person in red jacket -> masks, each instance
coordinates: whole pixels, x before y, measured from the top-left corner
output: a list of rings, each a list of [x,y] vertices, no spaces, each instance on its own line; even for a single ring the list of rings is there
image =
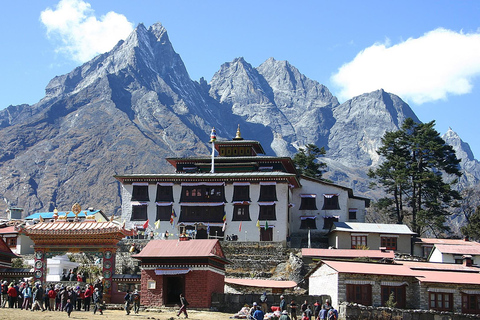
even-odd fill
[[[48,290],[49,306],[49,310],[51,311],[55,311],[56,309],[56,303],[55,301],[57,293],[53,285],[51,285],[49,292]]]
[[[9,308],[13,308],[17,299],[18,293],[14,286],[13,281],[9,286],[7,291],[9,302]]]
[[[84,294],[84,309],[85,311],[89,311],[90,309],[91,298],[93,294],[93,288],[90,284],[90,286],[87,286],[87,288]]]

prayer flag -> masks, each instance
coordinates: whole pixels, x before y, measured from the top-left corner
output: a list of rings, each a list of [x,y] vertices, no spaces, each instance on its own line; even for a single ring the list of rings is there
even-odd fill
[[[212,142],[216,141],[216,131],[214,127],[213,126],[210,137],[210,142]]]
[[[210,226],[208,222],[207,227],[207,235],[211,234],[210,233]]]
[[[226,221],[225,221],[222,228],[222,232],[224,232],[226,228]]]
[[[227,218],[226,216],[226,212],[224,212],[223,221],[225,222]]]
[[[156,229],[160,229],[160,220],[157,220],[154,224]]]
[[[171,217],[170,218],[170,222],[172,226],[174,222],[174,210],[172,210]]]
[[[265,221],[265,227],[264,227],[266,231],[268,228],[268,223],[269,222]]]
[[[239,227],[239,232],[241,232],[242,225],[242,221],[241,220]]]
[[[149,225],[149,221],[147,218],[147,220],[143,225],[143,229],[147,229],[148,225]]]
[[[256,227],[260,229],[261,226],[260,225],[259,219],[258,221],[257,219]]]

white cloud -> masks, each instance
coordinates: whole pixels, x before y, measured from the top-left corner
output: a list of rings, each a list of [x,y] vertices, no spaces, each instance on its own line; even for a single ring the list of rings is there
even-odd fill
[[[111,11],[97,19],[93,10],[90,4],[81,0],[61,0],[54,10],[48,8],[41,12],[40,19],[47,29],[47,35],[51,38],[59,40],[57,51],[67,54],[72,59],[79,62],[86,62],[98,54],[106,52],[112,49],[120,39],[124,39],[130,34],[133,29],[133,24],[127,20],[125,16]]]
[[[431,101],[447,99],[448,95],[459,95],[471,92],[473,86],[472,79],[480,74],[480,33],[466,34],[440,28],[429,32],[416,39],[411,38],[398,44],[391,46],[388,38],[384,44],[377,43],[361,51],[352,61],[345,64],[331,78],[332,82],[340,88],[339,99],[345,100],[361,94],[371,92],[381,88],[389,92],[399,95],[402,99],[419,104]]]

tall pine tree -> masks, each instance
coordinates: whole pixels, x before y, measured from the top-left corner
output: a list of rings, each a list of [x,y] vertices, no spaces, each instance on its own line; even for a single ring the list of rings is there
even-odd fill
[[[303,148],[299,148],[299,152],[294,155],[293,161],[299,174],[315,178],[321,179],[325,167],[326,169],[326,163],[318,161],[318,158],[326,154],[324,147],[320,148],[314,144],[308,144]]]
[[[434,128],[435,122],[423,123],[416,123],[409,117],[403,124],[400,130],[393,132],[387,132],[382,139],[382,147],[377,151],[385,160],[378,168],[369,172],[369,176],[376,179],[377,183],[381,185],[389,196],[379,202],[385,204],[384,208],[391,216],[396,217],[396,223],[402,223],[409,222],[413,231],[421,235],[428,231],[434,234],[448,230],[445,224],[446,218],[451,212],[447,209],[461,198],[459,193],[451,188],[461,174],[459,170],[459,162],[452,147],[446,144]],[[448,176],[456,177],[448,181],[444,180]]]

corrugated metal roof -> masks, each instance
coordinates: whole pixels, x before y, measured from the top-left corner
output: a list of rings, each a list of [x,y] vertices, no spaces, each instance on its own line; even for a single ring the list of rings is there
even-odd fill
[[[334,222],[334,227],[332,231],[357,232],[375,233],[390,234],[407,234],[414,235],[415,233],[410,230],[408,226],[401,224],[379,224],[371,223],[349,222]]]
[[[161,258],[170,257],[203,257],[216,256],[224,258],[223,252],[214,253],[214,249],[219,240],[214,239],[193,239],[188,241],[170,240],[151,240],[139,254],[133,256],[134,258],[155,257]]]
[[[40,218],[40,216],[44,219],[49,219],[53,218],[54,214],[54,212],[38,212],[40,213],[35,213],[26,217],[25,220],[29,220],[38,219]],[[79,214],[78,216],[83,218],[87,216],[88,215],[94,215],[100,211],[101,210],[89,211],[82,210]],[[68,218],[74,218],[75,216],[74,212],[69,211],[67,217]],[[65,216],[65,212],[58,212],[59,217],[60,216]]]
[[[480,269],[477,267],[472,267],[474,266],[469,267],[462,264],[444,263],[428,262],[406,261],[399,261],[398,264],[402,264],[407,266],[412,269],[416,269],[420,270],[421,269],[435,271],[435,270],[442,271],[452,271],[473,272],[480,272]]]
[[[480,284],[480,273],[476,272],[461,272],[461,270],[455,271],[447,271],[439,269],[433,270],[417,269],[413,267],[416,263],[392,264],[365,263],[357,262],[333,261],[322,260],[322,263],[327,265],[340,273],[381,275],[415,277],[418,281],[423,282],[455,284],[469,284],[476,285]],[[439,264],[433,264],[437,267],[440,267]]]
[[[227,177],[284,177],[290,177],[296,175],[292,173],[287,173],[278,171],[272,172],[263,172],[257,171],[255,172],[243,172],[221,173],[184,173],[162,174],[136,174],[116,175],[115,178],[188,178],[203,179],[207,178],[211,179]]]
[[[465,255],[465,254],[470,255],[480,255],[480,246],[476,245],[457,245],[439,244],[435,244],[433,248],[438,250],[442,253],[452,254]]]
[[[302,248],[302,257],[326,257],[349,258],[364,257],[377,259],[388,258],[394,259],[395,255],[394,251],[368,250],[346,249],[322,249],[306,248]]]
[[[293,281],[280,281],[276,280],[254,279],[243,279],[229,278],[225,278],[225,283],[227,284],[231,284],[245,286],[253,287],[272,288],[291,288],[296,287],[297,283]]]
[[[1,228],[0,230],[0,234],[8,234],[13,233],[11,234],[15,233],[13,234],[19,233],[15,230],[15,226],[8,226],[10,227]]]
[[[461,239],[447,239],[427,238],[420,238],[415,242],[418,244],[435,244],[456,245],[480,245],[480,243],[474,241],[470,241]]]

